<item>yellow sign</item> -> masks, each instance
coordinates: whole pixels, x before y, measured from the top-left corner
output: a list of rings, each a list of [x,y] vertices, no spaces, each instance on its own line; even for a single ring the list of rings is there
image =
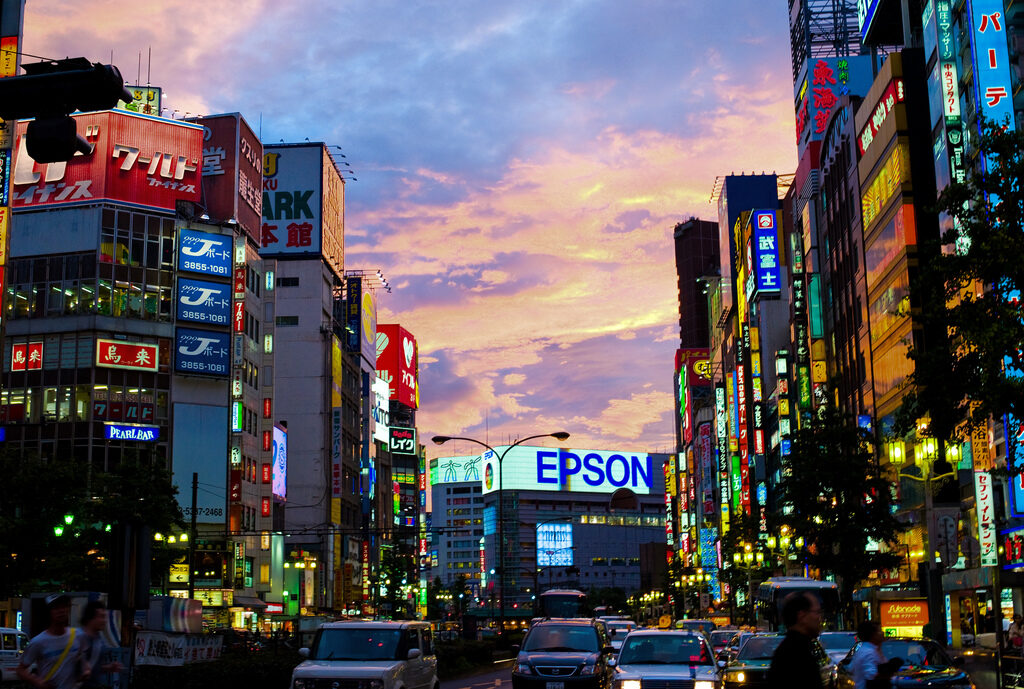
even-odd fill
[[[823,383],[827,381],[827,369],[826,362],[822,361],[812,361],[812,381],[815,383]]]
[[[671,626],[672,620],[671,616],[667,615],[663,615],[659,618],[658,625],[659,629],[667,629]]]
[[[6,265],[6,252],[8,245],[8,241],[10,226],[10,221],[11,211],[10,207],[0,206],[0,266]]]
[[[17,60],[18,40],[18,36],[5,36],[0,39],[0,77],[11,77],[16,76]]]
[[[171,564],[169,574],[169,583],[188,583],[188,564]]]
[[[778,402],[778,414],[781,416],[788,416],[790,413],[790,403],[788,398],[780,398]]]

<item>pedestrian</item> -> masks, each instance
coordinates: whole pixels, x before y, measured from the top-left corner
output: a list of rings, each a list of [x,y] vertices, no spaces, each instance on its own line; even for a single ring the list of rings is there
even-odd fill
[[[859,625],[857,635],[862,643],[858,646],[850,662],[849,668],[854,680],[855,689],[873,689],[877,687],[889,687],[891,683],[891,678],[901,665],[901,659],[897,658],[886,661],[880,646],[885,639],[879,622],[870,620],[863,622]]]
[[[1009,650],[1020,654],[1024,645],[1024,621],[1021,614],[1017,613],[1013,615],[1012,621],[1007,631],[1007,643]]]
[[[782,618],[787,630],[785,637],[774,653],[769,672],[769,686],[779,689],[823,689],[820,665],[814,647],[815,641],[821,630],[821,606],[817,598],[807,593],[792,593],[784,599],[782,607]]]
[[[49,617],[49,627],[31,640],[15,672],[21,680],[39,689],[73,689],[90,676],[90,667],[83,655],[83,638],[78,629],[68,626],[71,606],[71,598],[64,594],[54,594],[46,599]]]
[[[123,665],[119,661],[110,659],[110,651],[114,649],[103,640],[101,633],[107,627],[108,619],[108,611],[105,605],[99,601],[90,601],[84,608],[81,619],[81,624],[84,645],[83,654],[91,669],[90,678],[83,682],[83,689],[96,689],[112,686],[110,673],[120,673],[123,669]]]

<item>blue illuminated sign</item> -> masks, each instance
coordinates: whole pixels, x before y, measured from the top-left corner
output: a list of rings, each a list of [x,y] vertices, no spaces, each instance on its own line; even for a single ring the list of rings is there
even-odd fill
[[[272,492],[273,496],[283,501],[287,498],[287,430],[275,425],[273,429],[273,449]]]
[[[1007,119],[1012,129],[1014,123],[1013,92],[1011,81],[1005,17],[1002,0],[970,0],[968,4],[972,29],[970,33],[975,73],[975,98],[986,118],[1002,126]]]
[[[229,235],[221,235],[180,228],[178,232],[178,270],[194,272],[223,277],[230,277],[232,273],[233,238]]]
[[[761,210],[752,212],[753,235],[752,239],[753,263],[752,267],[756,276],[755,288],[759,294],[776,294],[780,292],[782,279],[780,266],[778,244],[778,233],[776,229],[776,213],[772,210]]]
[[[857,0],[858,24],[862,43],[867,43],[866,39],[875,16],[880,0]]]
[[[175,370],[184,373],[224,376],[229,376],[230,333],[225,333],[177,327],[175,345]]]
[[[536,526],[536,561],[538,567],[544,567],[561,566],[568,567],[573,565],[573,539],[571,523],[541,523]]]
[[[699,533],[699,542],[701,565],[704,571],[709,577],[709,591],[714,600],[719,601],[722,597],[718,566],[718,532],[717,528],[702,528]]]
[[[231,285],[184,278],[179,278],[178,285],[177,311],[176,316],[179,321],[190,321],[204,324],[228,326],[231,320],[232,297],[231,292]]]
[[[104,425],[105,431],[105,438],[109,440],[124,440],[148,442],[153,442],[159,440],[160,434],[160,430],[158,426],[148,426],[128,424],[107,423]]]

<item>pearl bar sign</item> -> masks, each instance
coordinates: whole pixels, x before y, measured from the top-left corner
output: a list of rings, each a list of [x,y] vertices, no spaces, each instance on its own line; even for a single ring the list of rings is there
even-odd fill
[[[160,430],[158,426],[151,426],[127,424],[105,423],[105,438],[109,440],[127,440],[134,441],[153,442],[159,440]]]

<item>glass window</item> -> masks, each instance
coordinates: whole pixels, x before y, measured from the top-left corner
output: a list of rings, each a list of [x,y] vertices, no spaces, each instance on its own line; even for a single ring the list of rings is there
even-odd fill
[[[148,286],[144,296],[144,318],[147,320],[157,320],[159,315],[159,297],[160,295],[159,288]]]
[[[106,280],[99,280],[98,285],[98,290],[96,298],[96,309],[99,314],[106,315],[111,315],[112,311],[112,292],[111,283]]]
[[[74,412],[75,420],[80,421],[88,421],[90,418],[90,398],[88,385],[80,385],[75,387],[75,393]]]
[[[111,315],[116,316],[126,316],[128,311],[128,291],[127,287],[115,286],[112,292],[112,296]]]
[[[48,387],[43,390],[43,408],[44,418],[47,422],[56,420],[57,410],[57,387]]]
[[[333,629],[322,629],[315,640],[309,656],[311,660],[330,658],[334,660],[393,660],[397,658],[397,652],[402,633],[398,630],[357,628],[335,628]]]
[[[58,417],[59,421],[67,422],[72,420],[71,415],[73,392],[74,388],[66,386],[60,388],[58,400],[59,404],[58,413]]]

